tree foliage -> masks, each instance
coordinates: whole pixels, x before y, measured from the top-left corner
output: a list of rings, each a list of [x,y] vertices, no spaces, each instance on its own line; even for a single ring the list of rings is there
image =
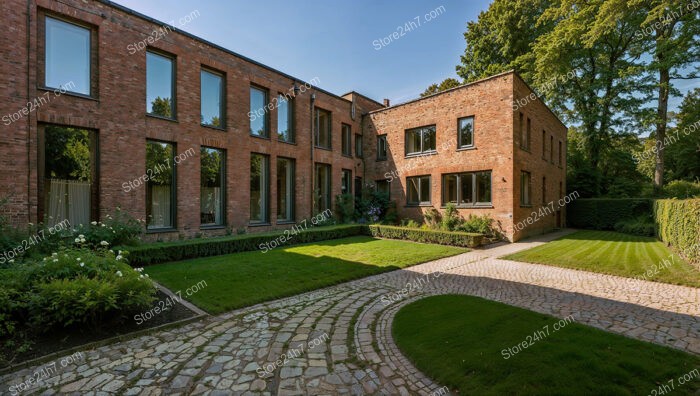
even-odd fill
[[[428,87],[424,92],[420,94],[421,97],[425,97],[431,95],[453,88],[455,88],[463,84],[459,82],[459,81],[453,78],[448,78],[437,84],[433,84]]]

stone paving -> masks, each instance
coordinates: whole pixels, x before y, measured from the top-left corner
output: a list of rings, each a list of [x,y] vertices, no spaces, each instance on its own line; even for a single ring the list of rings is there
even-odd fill
[[[29,388],[23,394],[222,395],[444,395],[446,391],[418,371],[397,349],[391,335],[391,320],[400,307],[425,296],[450,293],[474,295],[562,318],[573,315],[577,322],[694,353],[700,354],[700,289],[670,285],[553,267],[499,260],[500,256],[536,246],[562,235],[563,231],[524,242],[497,246],[295,296],[204,319],[181,327],[83,352],[83,359],[66,365],[60,364],[55,376]],[[10,387],[26,381],[45,366],[36,366],[0,377],[0,394],[12,394]],[[422,278],[421,288],[401,299],[394,293]]]

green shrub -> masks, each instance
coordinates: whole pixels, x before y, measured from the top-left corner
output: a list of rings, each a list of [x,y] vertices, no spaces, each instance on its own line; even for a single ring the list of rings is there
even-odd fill
[[[284,245],[300,244],[366,234],[366,226],[360,225],[339,225],[337,226],[316,227],[300,231],[294,234],[290,230],[265,233],[250,234],[234,236],[172,242],[147,244],[135,247],[129,249],[129,258],[132,265],[143,266],[172,261],[176,261],[194,258],[221,255],[240,252],[264,249],[265,245],[278,238],[285,235],[289,240]]]
[[[478,247],[484,242],[484,235],[474,233],[454,232],[435,230],[428,230],[405,227],[401,227],[380,225],[370,225],[369,230],[372,236],[393,239],[397,239],[408,240],[416,242],[429,243],[465,247]]]
[[[663,190],[663,196],[669,198],[687,199],[688,198],[696,198],[700,197],[700,181],[695,182],[691,182],[682,180],[674,180],[664,185]]]
[[[81,224],[74,227],[73,232],[69,237],[76,238],[74,242],[81,247],[87,245],[93,248],[105,247],[101,243],[108,242],[107,246],[130,245],[134,245],[138,243],[139,237],[143,231],[143,224],[118,208],[113,215],[106,215],[103,222],[92,222],[89,224]],[[81,234],[84,238],[77,238]],[[85,238],[85,242],[78,241]]]
[[[401,222],[401,226],[403,227],[416,228],[420,228],[421,226],[422,225],[412,219],[402,219]]]
[[[485,235],[491,237],[495,237],[497,234],[492,225],[493,223],[493,219],[487,215],[479,216],[474,215],[470,215],[457,229],[457,231],[472,233],[477,233]]]
[[[336,196],[336,210],[335,214],[338,219],[341,223],[347,223],[352,222],[355,218],[355,197],[351,194],[342,194]]]
[[[429,227],[434,229],[438,228],[442,221],[442,214],[436,209],[431,207],[423,213],[423,224]]]
[[[452,203],[448,203],[442,216],[440,222],[440,229],[447,231],[455,231],[463,223],[463,219],[459,214],[454,204]]]
[[[654,220],[657,232],[657,237],[672,247],[689,261],[695,263],[700,263],[700,199],[690,199],[684,200],[667,199],[654,201]]]
[[[569,225],[576,228],[604,230],[614,230],[616,224],[622,221],[633,220],[645,215],[651,215],[653,200],[640,198],[632,198],[614,199],[600,198],[582,199],[580,198],[570,203],[567,212],[567,220]]]
[[[640,216],[639,218],[635,219],[622,220],[615,224],[615,231],[628,234],[644,236],[654,236],[655,232],[654,223],[650,216]]]

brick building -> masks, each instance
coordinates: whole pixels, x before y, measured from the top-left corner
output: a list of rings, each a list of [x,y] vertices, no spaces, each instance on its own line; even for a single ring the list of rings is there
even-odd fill
[[[284,227],[334,206],[334,196],[346,192],[356,195],[363,184],[388,190],[402,217],[419,217],[422,210],[454,202],[462,214],[487,214],[493,217],[510,240],[545,231],[564,222],[559,211],[519,231],[513,225],[527,217],[533,209],[564,194],[566,127],[537,99],[515,110],[513,100],[528,97],[532,91],[515,73],[506,73],[418,100],[390,107],[352,91],[340,97],[317,87],[318,81],[305,82],[108,1],[7,0],[1,5],[7,22],[0,44],[2,75],[0,111],[3,132],[0,136],[0,197],[8,200],[1,210],[16,224],[68,218],[72,224],[102,219],[119,207],[135,217],[146,220],[153,238],[169,239],[200,234],[220,235],[228,229],[266,230]]]

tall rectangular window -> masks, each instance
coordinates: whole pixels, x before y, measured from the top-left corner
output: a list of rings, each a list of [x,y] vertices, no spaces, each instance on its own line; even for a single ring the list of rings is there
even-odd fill
[[[151,230],[175,228],[175,223],[176,202],[175,198],[176,186],[174,155],[175,155],[175,144],[156,141],[147,141],[146,154],[146,173],[149,177],[147,183],[146,196],[147,228]]]
[[[442,176],[442,204],[445,205],[452,203],[459,207],[467,207],[479,205],[491,205],[491,171],[484,171],[482,172],[477,172],[454,174],[447,174]]]
[[[203,226],[217,226],[224,225],[225,221],[225,212],[224,208],[225,198],[225,154],[224,150],[205,147],[201,147],[200,152],[200,165],[201,169],[200,186],[200,224]]]
[[[331,207],[331,166],[327,164],[323,164],[317,163],[315,167],[315,213],[319,213],[323,212]]]
[[[543,177],[542,180],[542,205],[546,205],[547,204],[547,200],[546,196],[547,192],[547,186],[546,177]]]
[[[346,124],[342,124],[341,128],[342,136],[342,154],[348,156],[352,156],[352,139],[351,126]]]
[[[542,132],[542,160],[543,158],[546,162],[546,132],[544,129]]]
[[[87,28],[46,16],[45,23],[45,77],[44,86],[52,88],[63,88],[76,93],[87,95],[91,95],[91,30]]]
[[[251,86],[250,91],[250,135],[268,138],[269,136],[269,111],[268,113],[269,98],[268,91],[262,88]]]
[[[458,148],[469,148],[474,146],[474,117],[466,117],[458,119]]]
[[[387,135],[379,135],[377,138],[377,160],[386,160],[387,158]]]
[[[202,69],[200,73],[201,110],[200,121],[202,125],[212,126],[219,128],[224,128],[225,115],[224,94],[224,79],[223,75]]]
[[[553,164],[554,162],[554,148],[553,143],[554,145],[554,140],[553,136],[550,136],[550,163]]]
[[[331,148],[331,112],[317,108],[315,110],[315,146],[317,147],[329,149]]]
[[[266,155],[252,153],[250,165],[250,223],[269,223],[269,217],[268,212],[269,204],[269,185],[268,181],[269,177],[269,157]]]
[[[406,177],[407,189],[407,205],[429,205],[431,202],[431,187],[430,189],[431,180],[431,176],[419,176],[415,177]]]
[[[355,134],[355,156],[358,158],[363,158],[363,136],[359,134]]]
[[[382,193],[387,195],[387,197],[390,197],[390,183],[388,179],[384,179],[382,180],[377,180],[376,183],[376,188],[378,192]]]
[[[281,94],[278,95],[277,124],[277,130],[278,140],[290,143],[294,143],[295,139],[294,132],[294,120],[293,116],[294,112],[294,103],[293,99]]]
[[[405,154],[408,156],[417,154],[434,152],[436,149],[436,127],[434,125],[406,130],[405,135]]]
[[[294,217],[295,199],[294,200],[295,170],[295,160],[291,159],[278,157],[277,162],[277,221],[293,221]]]
[[[531,174],[525,171],[521,171],[520,186],[520,206],[529,206],[532,204],[531,199]]]
[[[352,176],[352,172],[351,170],[343,169],[342,172],[341,189],[341,193],[344,194],[352,194],[352,183],[353,181]]]
[[[528,121],[528,130],[525,129],[524,120],[524,116],[522,112],[519,112],[518,129],[520,141],[520,148],[529,152],[530,148],[530,144],[529,129],[529,118]]]
[[[561,166],[562,166],[562,141],[559,141],[558,144],[558,165]]]
[[[148,114],[154,115],[166,118],[175,119],[175,70],[174,58],[148,51],[146,56],[147,58],[147,100],[146,105]]]

